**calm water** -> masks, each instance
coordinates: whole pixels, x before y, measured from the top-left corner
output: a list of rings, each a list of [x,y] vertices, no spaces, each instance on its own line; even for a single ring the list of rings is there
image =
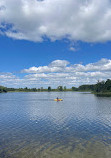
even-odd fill
[[[0,94],[0,158],[111,158],[111,98],[107,98],[97,97],[92,94],[87,94],[72,92],[40,92],[38,93],[14,93]],[[53,99],[57,97],[63,98],[63,102],[54,102]]]

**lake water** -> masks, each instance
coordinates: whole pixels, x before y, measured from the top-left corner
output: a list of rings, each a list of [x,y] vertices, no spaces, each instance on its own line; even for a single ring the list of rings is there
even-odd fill
[[[107,98],[97,97],[93,94],[72,92],[48,92],[26,93],[5,93],[0,94],[0,158],[111,158],[111,98]],[[59,97],[64,100],[61,102],[56,102],[52,99]]]

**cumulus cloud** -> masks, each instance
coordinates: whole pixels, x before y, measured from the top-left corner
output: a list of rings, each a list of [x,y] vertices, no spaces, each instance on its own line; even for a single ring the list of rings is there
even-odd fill
[[[34,67],[35,69],[31,68],[22,70],[22,73],[26,73],[26,74],[25,78],[29,80],[37,81],[37,83],[39,79],[40,83],[42,83],[48,85],[48,84],[54,86],[62,85],[71,86],[78,86],[82,84],[94,84],[98,81],[96,80],[105,80],[109,78],[111,78],[111,72],[110,74],[111,68],[111,60],[109,59],[104,59],[104,58],[95,63],[90,63],[85,65],[81,64],[77,64],[71,65],[68,61],[64,60],[56,60],[52,62],[47,66],[35,67]],[[45,67],[45,69],[43,68]],[[31,70],[33,69],[33,71]]]
[[[43,41],[45,37],[49,38],[51,40],[59,40],[65,38],[76,41],[80,40],[86,42],[101,42],[110,41],[111,39],[111,1],[109,0],[83,0],[85,1],[79,0],[41,0],[43,1],[35,0],[1,0],[0,3],[0,25],[2,29],[1,34],[3,33],[7,36],[16,39],[22,39],[39,42],[37,41]]]
[[[55,60],[54,62],[53,60],[49,66],[52,67],[64,67],[68,65],[70,63],[68,61],[64,60]]]
[[[0,73],[0,79],[13,79],[17,77],[11,73]]]
[[[45,66],[35,67],[35,66],[28,69],[25,69],[20,72],[25,73],[35,73],[50,72],[62,72],[69,63],[68,61],[64,60],[54,60],[56,61],[52,61],[49,65],[50,66]]]
[[[70,63],[68,61],[64,60],[56,60],[52,62],[47,66],[45,66],[35,67],[35,66],[28,69],[25,69],[20,72],[24,73],[46,73],[46,72],[50,73],[54,72],[52,73],[56,72],[54,73],[58,72],[71,73],[78,72],[76,73],[81,72],[85,72],[92,71],[90,72],[97,71],[111,71],[111,60],[105,59],[104,58],[99,61],[95,63],[91,63],[86,65],[80,64],[69,65]]]

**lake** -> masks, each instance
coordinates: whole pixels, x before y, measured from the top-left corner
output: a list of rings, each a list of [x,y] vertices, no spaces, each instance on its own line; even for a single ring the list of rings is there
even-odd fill
[[[69,92],[37,92],[33,93],[27,92],[17,92],[15,93],[1,93],[0,96],[0,158],[110,158],[111,156],[111,98],[101,97],[97,97],[94,95],[89,93]],[[64,100],[60,102],[52,101],[58,97]]]

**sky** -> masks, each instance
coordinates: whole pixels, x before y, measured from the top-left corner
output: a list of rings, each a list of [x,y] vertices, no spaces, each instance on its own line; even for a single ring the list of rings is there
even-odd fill
[[[104,80],[111,79],[111,1],[109,0],[89,0],[20,0],[0,0],[0,85],[17,88],[21,87],[38,88],[42,87],[46,88],[49,86],[55,88],[59,86],[65,86],[69,88],[73,86],[77,87],[83,84],[95,84],[98,80],[100,81]]]

